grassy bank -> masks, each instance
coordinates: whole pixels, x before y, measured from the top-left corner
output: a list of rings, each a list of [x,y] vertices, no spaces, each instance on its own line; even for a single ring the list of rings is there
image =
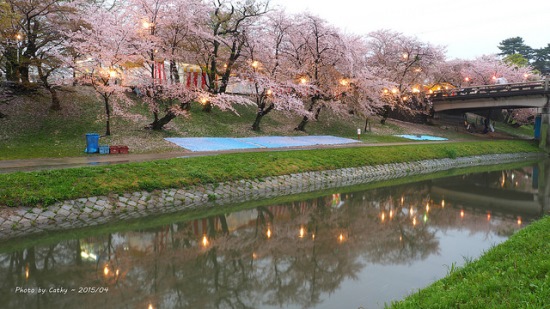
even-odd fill
[[[478,260],[470,263],[459,269],[451,269],[449,275],[424,289],[391,306],[392,309],[412,308],[550,308],[550,245],[548,238],[548,232],[550,228],[550,217],[546,217],[520,231],[504,243],[491,249]]]
[[[429,159],[462,157],[467,156],[499,153],[532,152],[540,151],[534,143],[522,141],[493,141],[489,142],[461,142],[437,144],[424,144],[383,147],[361,147],[338,149],[328,149],[258,153],[243,153],[181,159],[162,160],[121,165],[44,171],[28,173],[0,174],[0,199],[2,206],[47,205],[61,200],[142,190],[151,190],[194,185],[204,183],[214,183],[239,179],[249,179],[303,172],[402,162],[409,162]]]
[[[182,150],[175,145],[164,140],[167,137],[239,137],[265,135],[332,135],[344,137],[356,138],[357,128],[365,127],[365,119],[356,115],[338,116],[328,110],[323,110],[318,121],[313,121],[306,126],[307,133],[293,130],[302,117],[280,111],[273,111],[262,120],[260,133],[250,129],[255,118],[257,109],[252,106],[236,106],[238,115],[215,108],[209,113],[201,112],[202,107],[197,104],[192,106],[188,117],[181,116],[170,122],[164,131],[153,131],[144,129],[153,119],[151,113],[146,106],[136,100],[133,106],[123,106],[113,112],[111,120],[111,136],[100,138],[100,144],[115,145],[129,145],[131,153],[153,153]],[[0,111],[8,116],[0,119],[0,160],[38,158],[71,157],[84,155],[86,133],[95,132],[103,135],[105,131],[105,113],[102,101],[96,97],[92,88],[80,87],[65,87],[59,94],[62,102],[62,111],[49,111],[49,95],[40,92],[26,96],[17,96],[10,104],[0,105]],[[446,137],[452,140],[485,140],[491,137],[468,134],[463,128],[441,129],[435,126],[412,124],[389,120],[385,125],[381,125],[378,117],[370,117],[370,132],[362,136],[362,141],[370,143],[406,141],[393,135],[399,134],[428,134]]]

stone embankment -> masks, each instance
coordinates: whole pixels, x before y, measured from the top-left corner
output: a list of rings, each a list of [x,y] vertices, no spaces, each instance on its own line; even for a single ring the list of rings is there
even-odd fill
[[[504,163],[537,158],[541,154],[533,153],[517,153],[446,159],[428,160],[416,162],[391,164],[303,173],[213,184],[200,185],[186,188],[159,190],[151,192],[143,191],[119,195],[99,196],[75,199],[56,203],[45,208],[22,207],[13,209],[4,209],[0,211],[0,240],[35,234],[47,231],[58,231],[93,226],[118,221],[205,207],[219,207],[242,202],[354,185],[446,170],[454,168]]]

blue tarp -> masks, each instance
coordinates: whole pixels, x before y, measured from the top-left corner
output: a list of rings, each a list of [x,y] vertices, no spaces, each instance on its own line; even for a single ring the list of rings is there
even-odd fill
[[[166,138],[166,140],[186,149],[193,151],[209,151],[258,148],[277,148],[322,145],[346,144],[359,142],[356,140],[331,136],[263,136],[261,137],[231,138],[198,137],[188,138]]]
[[[442,141],[447,140],[449,139],[441,137],[426,135],[394,135],[396,136],[405,138],[413,140],[433,141]]]

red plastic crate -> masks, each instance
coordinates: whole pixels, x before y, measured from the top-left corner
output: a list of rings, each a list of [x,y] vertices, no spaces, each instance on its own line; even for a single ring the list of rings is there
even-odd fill
[[[110,153],[113,154],[128,154],[129,152],[129,148],[128,146],[120,145],[112,145],[114,146],[110,146]]]

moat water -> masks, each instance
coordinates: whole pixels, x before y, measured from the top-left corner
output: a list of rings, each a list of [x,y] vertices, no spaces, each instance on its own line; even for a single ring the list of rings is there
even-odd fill
[[[239,205],[221,210],[209,209],[207,213],[173,214],[154,221],[163,223],[149,224],[143,220],[78,231],[41,235],[0,244],[0,308],[332,308],[381,308],[445,276],[449,271],[479,257],[493,246],[503,242],[512,234],[549,211],[544,192],[548,187],[541,174],[548,174],[547,164],[527,164],[505,169],[492,168],[489,172],[447,177],[436,174],[431,179],[390,186],[376,185],[361,189],[342,188],[300,199],[290,198]]]

